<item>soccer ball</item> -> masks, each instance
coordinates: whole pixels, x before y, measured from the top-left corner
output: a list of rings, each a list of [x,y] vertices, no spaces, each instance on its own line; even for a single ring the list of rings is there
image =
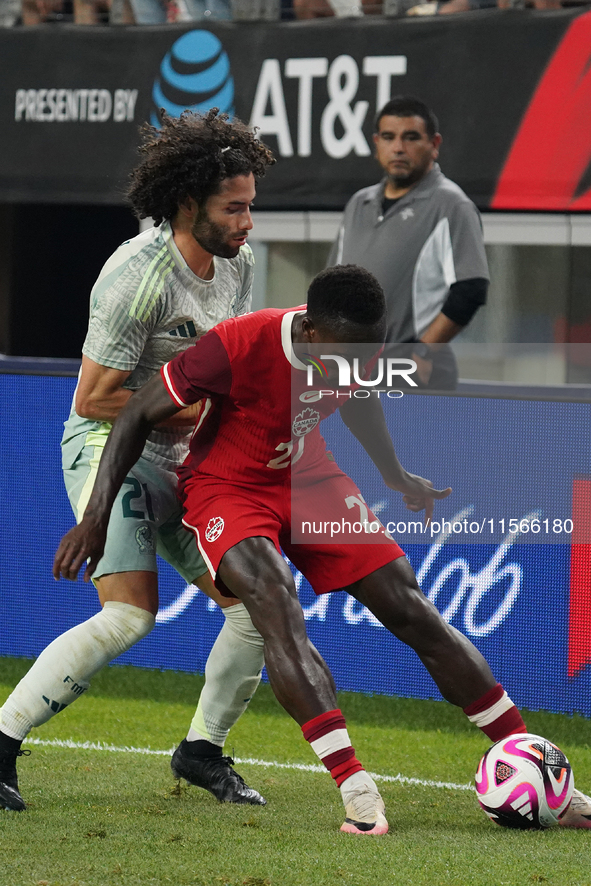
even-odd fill
[[[571,802],[574,786],[570,764],[562,751],[543,737],[532,734],[512,734],[491,746],[480,761],[475,778],[478,801],[485,812],[493,821],[502,826],[521,829],[548,828],[557,824]]]

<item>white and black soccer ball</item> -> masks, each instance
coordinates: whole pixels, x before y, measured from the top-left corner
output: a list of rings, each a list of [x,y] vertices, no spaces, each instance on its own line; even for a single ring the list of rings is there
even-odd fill
[[[573,794],[574,782],[569,762],[563,752],[556,746],[541,736],[525,733],[511,735],[492,745],[480,761],[475,778],[477,798],[485,813],[496,823],[506,827],[523,829],[548,828],[556,825],[569,807]]]

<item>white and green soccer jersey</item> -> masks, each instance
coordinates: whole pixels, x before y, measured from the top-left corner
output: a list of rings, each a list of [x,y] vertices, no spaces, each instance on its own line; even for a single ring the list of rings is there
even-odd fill
[[[121,245],[105,264],[91,293],[89,326],[82,353],[98,364],[131,373],[123,387],[135,391],[151,378],[161,367],[223,320],[246,313],[250,310],[254,260],[249,246],[245,245],[234,259],[214,257],[214,277],[208,281],[201,280],[189,268],[175,244],[170,223],[165,223],[160,227],[150,229]],[[179,464],[185,458],[188,442],[187,435],[177,428],[155,429],[148,439],[143,456],[162,465]],[[108,435],[111,425],[82,418],[75,413],[74,400],[62,440],[63,469],[71,468],[83,447],[87,433]]]

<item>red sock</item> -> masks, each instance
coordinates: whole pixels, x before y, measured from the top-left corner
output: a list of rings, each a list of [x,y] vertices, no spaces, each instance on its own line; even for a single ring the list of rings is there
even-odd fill
[[[346,726],[345,719],[339,708],[317,716],[303,725],[302,730],[304,737],[310,744],[339,787],[348,778],[353,774],[364,769],[361,763],[356,759],[354,749],[351,745]]]
[[[494,742],[498,741],[511,734],[528,732],[526,726],[518,710],[500,684],[487,691],[482,697],[463,709],[469,720],[477,726]]]

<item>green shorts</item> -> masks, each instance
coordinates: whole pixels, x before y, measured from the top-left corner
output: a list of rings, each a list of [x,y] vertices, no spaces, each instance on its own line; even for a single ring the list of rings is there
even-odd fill
[[[182,525],[182,510],[176,494],[177,478],[175,472],[141,457],[125,479],[114,503],[109,523],[105,551],[93,575],[93,580],[107,574],[140,571],[157,572],[156,554],[161,555],[189,584],[208,571],[193,535]],[[102,430],[85,435],[84,445],[72,467],[64,470],[64,478],[67,493],[78,523],[82,517],[91,493],[107,436]]]

